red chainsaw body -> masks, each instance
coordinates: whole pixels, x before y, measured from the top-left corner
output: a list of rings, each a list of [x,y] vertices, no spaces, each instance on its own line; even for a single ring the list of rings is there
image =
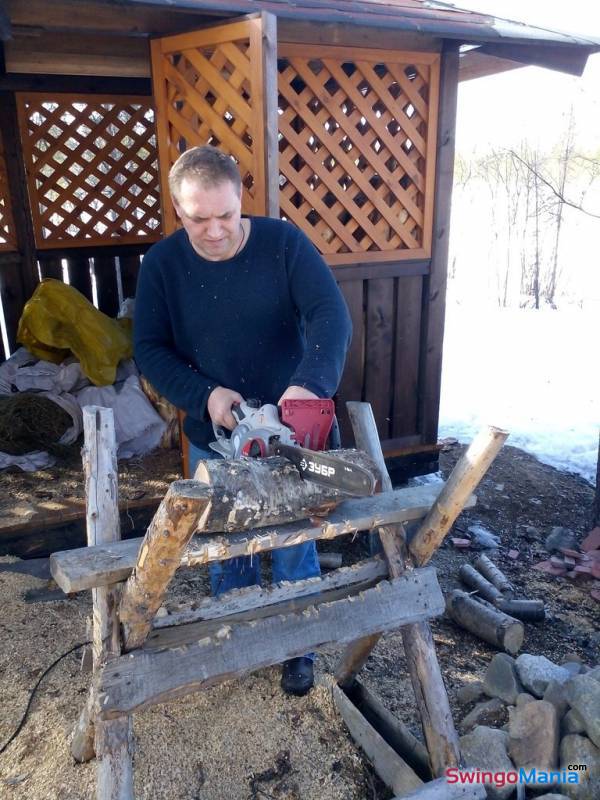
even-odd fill
[[[292,429],[296,443],[301,447],[317,451],[324,450],[335,418],[335,405],[333,399],[287,399],[282,402],[280,409],[281,422]]]

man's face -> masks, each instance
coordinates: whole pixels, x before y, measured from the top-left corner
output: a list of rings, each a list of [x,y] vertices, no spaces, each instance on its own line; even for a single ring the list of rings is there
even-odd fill
[[[229,179],[214,187],[206,188],[197,180],[184,178],[180,186],[178,196],[172,198],[174,206],[191,243],[199,255],[208,260],[215,261],[224,260],[233,256],[240,244],[242,235],[241,224],[241,199],[233,183]]]

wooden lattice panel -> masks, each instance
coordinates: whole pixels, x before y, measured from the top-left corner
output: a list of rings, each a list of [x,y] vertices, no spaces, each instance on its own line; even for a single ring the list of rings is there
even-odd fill
[[[256,18],[152,41],[152,63],[157,115],[163,195],[168,198],[167,173],[181,153],[193,146],[210,144],[231,155],[239,165],[244,187],[242,208],[245,213],[266,214],[265,123],[262,19]],[[175,229],[176,221],[172,206],[165,202],[163,211],[167,233]]]
[[[279,50],[279,132],[280,206],[282,215],[305,231],[330,264],[405,258],[424,258],[430,256],[439,78],[439,58],[436,54],[393,52],[329,47],[324,49],[284,43]]]
[[[3,141],[0,132],[0,251],[13,251],[18,249],[15,232],[14,222],[12,214],[10,193],[8,183]]]
[[[159,238],[161,223],[156,138],[153,107],[149,97],[48,94],[44,93],[18,93],[17,99],[24,156],[27,174],[36,244],[38,248],[45,248],[153,241]]]

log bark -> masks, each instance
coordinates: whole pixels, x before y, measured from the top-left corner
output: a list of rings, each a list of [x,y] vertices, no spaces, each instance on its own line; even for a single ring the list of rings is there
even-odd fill
[[[479,572],[469,564],[464,564],[460,567],[459,576],[462,582],[469,588],[474,590],[482,597],[490,602],[495,603],[503,598],[502,593]]]
[[[426,742],[433,774],[437,776],[442,775],[447,767],[459,765],[460,755],[458,738],[453,722],[448,699],[429,626],[425,623],[405,626],[402,631],[404,647]],[[391,481],[386,468],[374,418],[370,405],[365,403],[349,402],[347,406],[358,446],[365,449],[382,471],[382,487],[391,487]],[[366,662],[371,651],[378,641],[378,637],[370,637],[356,642],[345,652],[336,672],[336,677],[342,687],[350,687],[359,670]],[[405,571],[404,526],[387,526],[378,529],[392,578]]]
[[[278,457],[259,459],[214,460],[200,461],[194,477],[211,488],[213,499],[210,516],[200,533],[238,531],[295,521],[326,514],[349,497],[346,493],[303,480],[295,466],[286,459]],[[356,450],[340,450],[335,453],[339,458],[367,469],[377,476],[376,466],[368,456]]]
[[[144,537],[138,556],[136,565],[123,590],[119,610],[123,641],[123,648],[126,652],[142,645],[150,629],[152,620],[161,604],[168,585],[181,561],[184,550],[199,524],[203,524],[209,513],[211,505],[206,486],[189,481],[176,481],[170,487]]]
[[[116,611],[120,589],[115,585],[95,588],[92,592],[93,608],[93,682],[86,705],[76,729],[72,746],[80,756],[90,758],[95,751],[97,758],[97,800],[134,800],[131,719],[126,716],[107,722],[97,717],[97,677],[103,666],[120,655],[118,623]],[[83,414],[85,446],[83,452],[83,459],[86,484],[86,520],[89,546],[109,543],[120,539],[116,445],[112,410],[96,407],[84,407]]]
[[[409,545],[409,550],[418,565],[427,563],[441,544],[445,536],[464,507],[467,500],[497,455],[508,435],[506,431],[493,427],[487,427],[478,434],[454,468],[437,500]]]
[[[528,622],[542,622],[545,618],[545,607],[543,601],[539,600],[521,599],[502,599],[496,603],[497,608],[504,613],[517,619]]]
[[[474,568],[500,591],[504,597],[511,598],[514,593],[514,588],[508,579],[495,563],[484,554],[477,557],[473,563]]]
[[[522,623],[499,610],[493,608],[488,604],[484,604],[474,599],[464,592],[459,590],[455,590],[447,596],[446,608],[449,616],[459,625],[492,645],[513,655],[517,653],[522,645],[524,637],[524,627]]]

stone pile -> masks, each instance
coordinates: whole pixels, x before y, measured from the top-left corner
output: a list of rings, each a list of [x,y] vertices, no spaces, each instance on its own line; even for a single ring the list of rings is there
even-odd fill
[[[539,800],[596,800],[600,797],[600,666],[586,667],[576,655],[570,656],[559,666],[543,656],[521,654],[516,659],[503,652],[493,657],[482,680],[466,684],[458,692],[457,697],[462,706],[472,706],[460,724],[462,755],[467,768],[496,772],[518,771],[522,768],[529,774],[534,768],[538,776],[553,772],[563,774],[571,765],[586,765],[586,769],[577,772],[579,782],[547,784],[543,777],[536,787],[535,797]],[[516,794],[516,785],[501,785],[486,784],[488,797],[494,800],[506,800]]]

